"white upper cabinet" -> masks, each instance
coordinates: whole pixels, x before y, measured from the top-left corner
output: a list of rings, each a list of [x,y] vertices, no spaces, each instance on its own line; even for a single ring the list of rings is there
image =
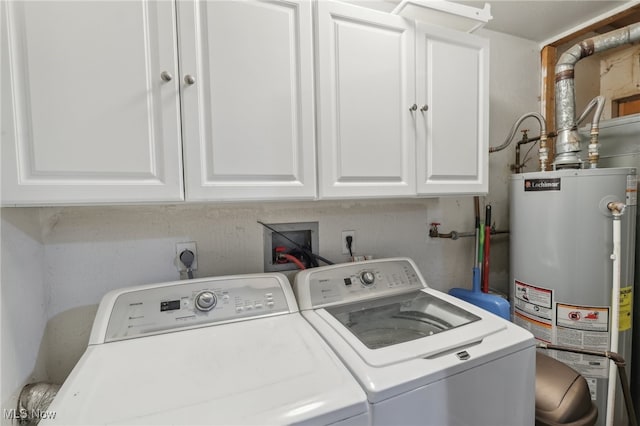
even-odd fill
[[[479,37],[445,28],[417,24],[399,17],[348,4],[320,1],[318,5],[318,49],[319,155],[320,197],[332,198],[421,195],[470,194],[486,193],[488,189],[488,70],[489,48],[488,41]]]
[[[475,194],[488,192],[489,44],[488,40],[467,33],[417,24],[416,58],[417,70],[416,74],[417,98],[420,113],[417,120],[417,163],[418,193],[431,195],[448,194]]]
[[[2,114],[1,118],[2,172],[2,204],[9,205],[132,202],[183,199],[178,91],[177,76],[177,45],[174,4],[163,1],[71,1],[10,1],[1,3],[1,72]]]
[[[179,201],[183,199],[183,165],[187,200],[303,199],[316,197],[313,77],[312,4],[308,1],[128,1],[27,1],[2,3],[2,204],[9,205]]]
[[[350,4],[325,0],[185,0],[71,1],[0,1],[1,205],[93,204],[200,201],[275,200],[432,196],[446,194],[487,193],[488,131],[488,41],[470,34],[418,24],[398,16]]]
[[[415,195],[415,149],[414,112],[409,111],[414,95],[414,32],[411,24],[402,18],[343,3],[318,1],[317,75],[319,111],[318,118],[319,139],[318,143],[320,192],[320,198],[394,196]]]
[[[217,1],[204,2],[178,2],[180,38],[180,61],[183,72],[192,76],[195,83],[183,85],[182,97],[186,187],[188,200],[218,200],[315,198],[316,193],[313,79],[312,5],[307,0],[273,2],[251,1]]]

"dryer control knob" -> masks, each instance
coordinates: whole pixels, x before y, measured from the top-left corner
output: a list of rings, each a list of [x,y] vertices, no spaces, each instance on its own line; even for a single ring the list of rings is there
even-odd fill
[[[215,307],[217,302],[217,299],[215,295],[212,291],[205,290],[197,294],[195,298],[195,306],[197,310],[205,312],[209,311]]]
[[[375,280],[375,276],[373,272],[369,271],[366,271],[362,273],[360,277],[364,285],[369,285],[373,284]]]

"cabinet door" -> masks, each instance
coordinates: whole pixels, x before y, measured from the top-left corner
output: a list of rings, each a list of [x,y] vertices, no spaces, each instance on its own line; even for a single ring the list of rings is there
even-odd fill
[[[2,96],[2,204],[48,204],[165,201],[182,199],[178,86],[176,80],[164,81],[161,77],[162,70],[175,77],[177,70],[177,54],[175,8],[171,1],[16,1],[2,2],[1,88]]]
[[[416,112],[409,109],[414,102],[414,33],[411,23],[399,17],[348,4],[325,1],[318,2],[318,55],[319,131],[319,159],[320,197],[325,198],[415,195],[415,135],[414,120]]]
[[[417,30],[416,79],[418,104],[417,129],[417,161],[418,193],[431,195],[448,194],[479,194],[488,192],[488,133],[489,83],[489,47],[488,40],[472,35],[442,28],[435,29],[418,23]]]
[[[182,77],[193,76],[194,84],[182,84],[183,130],[185,149],[185,173],[187,200],[218,200],[315,198],[315,177],[313,73],[312,14],[311,3],[307,1],[213,1],[182,1],[178,3]]]

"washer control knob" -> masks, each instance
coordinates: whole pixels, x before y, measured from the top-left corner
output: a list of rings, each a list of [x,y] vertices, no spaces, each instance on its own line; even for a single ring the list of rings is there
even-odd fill
[[[375,280],[375,276],[373,272],[369,271],[362,272],[360,277],[364,285],[369,285],[373,284]]]
[[[213,292],[208,290],[204,290],[197,294],[195,298],[195,305],[196,309],[200,311],[205,312],[209,311],[215,307],[217,302],[217,298]]]

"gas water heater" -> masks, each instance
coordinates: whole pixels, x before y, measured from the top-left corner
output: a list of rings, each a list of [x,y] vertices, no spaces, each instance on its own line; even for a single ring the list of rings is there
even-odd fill
[[[627,360],[631,360],[632,316],[636,204],[636,170],[632,168],[609,168],[527,173],[512,176],[510,186],[511,256],[510,279],[513,322],[532,332],[537,339],[547,343],[603,351],[608,351],[613,331],[610,326],[611,313],[613,263],[611,257],[613,249],[612,214],[606,206],[612,202],[622,202],[627,205],[621,218],[620,295],[618,351]],[[598,424],[604,425],[607,408],[607,392],[610,362],[605,358],[562,352],[548,354],[571,366],[586,378],[599,412]],[[613,416],[618,420],[626,418],[621,396]]]
[[[602,352],[607,351],[618,352],[630,365],[632,340],[635,236],[638,181],[635,168],[598,168],[599,154],[599,121],[604,109],[604,97],[598,96],[591,101],[580,116],[576,117],[574,72],[576,63],[587,56],[640,40],[640,22],[611,32],[586,39],[566,50],[559,58],[555,68],[555,156],[550,164],[545,120],[538,114],[532,113],[541,125],[539,154],[540,172],[513,174],[510,184],[510,298],[513,321],[532,332],[539,341],[553,344]],[[598,425],[625,425],[627,419],[624,401],[615,373],[607,358],[557,351],[549,354],[571,366],[586,378],[594,401],[598,409]],[[578,126],[591,111],[595,110],[589,134],[588,155],[582,159]]]

